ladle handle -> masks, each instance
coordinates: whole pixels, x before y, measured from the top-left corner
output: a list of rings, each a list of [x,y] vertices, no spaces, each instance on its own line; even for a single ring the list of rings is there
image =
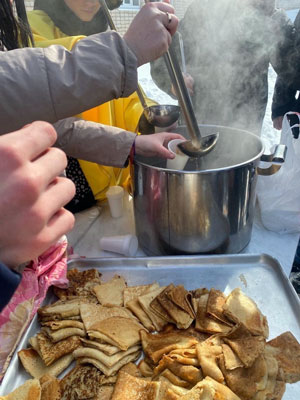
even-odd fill
[[[116,27],[112,18],[110,12],[108,8],[105,0],[99,0],[101,6],[111,30],[117,31]],[[143,108],[147,108],[148,106],[139,84],[138,85],[136,91]]]
[[[174,49],[170,46],[168,51],[164,54],[164,58],[171,80],[185,119],[187,126],[187,128],[193,142],[197,145],[201,136],[197,121],[194,112],[193,107],[190,96],[186,87],[184,80]]]

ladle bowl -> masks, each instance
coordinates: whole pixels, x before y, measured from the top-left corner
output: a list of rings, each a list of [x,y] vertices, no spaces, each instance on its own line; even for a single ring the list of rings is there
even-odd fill
[[[189,156],[190,157],[197,157],[202,156],[206,154],[212,150],[216,144],[219,138],[219,133],[215,133],[210,135],[201,137],[202,138],[198,141],[193,142],[192,140],[189,140],[178,144],[179,149],[185,154]]]
[[[180,111],[180,107],[176,105],[152,105],[154,106],[144,107],[144,114],[148,122],[153,125],[157,127],[164,128],[168,127],[172,125],[179,119]]]

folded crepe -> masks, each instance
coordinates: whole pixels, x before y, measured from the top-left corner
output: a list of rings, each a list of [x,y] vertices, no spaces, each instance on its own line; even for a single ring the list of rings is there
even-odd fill
[[[41,392],[41,400],[61,400],[61,397],[60,384],[58,379],[48,374],[40,378]]]
[[[266,346],[268,351],[275,357],[283,374],[283,378],[286,383],[294,383],[300,381],[300,344],[290,331],[288,331],[269,341]]]
[[[138,368],[140,372],[143,377],[152,377],[153,373],[153,368],[150,364],[145,361],[145,359],[143,359],[139,362],[138,367]]]
[[[40,400],[41,398],[41,388],[40,383],[38,379],[28,379],[24,384],[20,386],[12,392],[11,393],[4,396],[0,396],[0,400]]]
[[[61,299],[68,299],[73,298],[76,296],[84,297],[88,297],[92,301],[97,301],[97,300],[92,290],[95,285],[101,284],[100,278],[101,274],[95,269],[87,269],[80,271],[77,269],[72,269],[67,271],[67,277],[69,281],[69,286],[67,289],[63,289],[56,287],[53,288],[55,295]]]
[[[150,318],[148,316],[144,311],[139,302],[138,298],[134,298],[126,303],[127,308],[131,310],[133,313],[135,315],[148,331],[152,332],[156,329]]]
[[[264,381],[262,381],[260,387],[258,387],[259,390],[255,396],[255,400],[261,400],[270,399],[270,398],[274,400],[274,397],[276,385],[277,380],[276,380],[278,373],[278,364],[275,358],[270,354],[268,354],[268,351],[264,354],[267,366],[267,375]]]
[[[38,354],[34,349],[23,349],[17,353],[22,364],[25,369],[32,377],[40,379],[44,375],[49,374],[53,376],[57,376],[69,366],[73,360],[73,354],[68,354],[62,357],[49,366],[46,366],[43,361]]]
[[[98,390],[101,386],[101,379],[103,375],[97,368],[91,365],[76,365],[68,374],[64,376],[60,383],[61,394],[62,394],[61,400],[65,400],[83,398],[90,399],[97,395]],[[78,394],[84,394],[84,397],[79,397]]]
[[[107,376],[111,376],[118,372],[120,368],[130,362],[134,361],[141,356],[141,351],[137,351],[128,355],[120,360],[115,364],[111,367],[109,367],[105,366],[102,362],[94,358],[87,357],[79,358],[77,359],[77,363],[80,364],[91,364],[93,365]]]
[[[105,343],[100,343],[97,341],[80,338],[80,339],[82,343],[85,347],[93,348],[97,349],[110,356],[115,354],[121,351],[117,346],[115,346]]]
[[[61,320],[57,321],[41,321],[41,325],[44,326],[48,327],[52,330],[57,330],[65,328],[70,328],[68,327],[75,328],[84,329],[84,326],[82,322],[81,321],[71,320]]]
[[[137,377],[142,377],[142,375],[140,370],[137,365],[132,362],[130,362],[126,364],[119,370],[128,373],[130,375]]]
[[[46,306],[38,308],[38,315],[43,319],[49,317],[54,320],[55,318],[62,319],[69,319],[69,317],[78,316],[80,315],[80,304],[85,303],[89,303],[89,300],[86,298],[82,298],[78,297],[70,300],[59,300],[56,302]]]
[[[86,333],[84,329],[74,328],[64,328],[54,331],[47,327],[42,327],[41,332],[45,335],[54,343],[56,343],[72,336],[82,337],[86,337]]]
[[[93,358],[99,361],[105,365],[106,367],[110,368],[120,361],[121,360],[131,354],[141,350],[140,346],[136,345],[129,348],[127,349],[129,350],[119,352],[111,356],[109,356],[105,354],[101,351],[99,350],[86,347],[82,347],[77,349],[73,352],[73,355],[75,359],[84,357]]]
[[[80,337],[76,336],[72,336],[57,343],[53,343],[46,335],[41,332],[36,335],[39,352],[38,352],[43,360],[46,366],[50,365],[58,359],[63,356],[67,354],[72,353],[75,349],[81,345]]]
[[[130,347],[140,343],[140,336],[139,332],[145,328],[139,323],[135,320],[131,318],[117,317],[111,317],[97,323],[90,328],[93,328],[87,331],[90,337],[98,338],[99,339],[106,343],[108,343],[118,347],[122,350],[126,350]]]
[[[97,324],[104,320],[108,318],[115,317],[133,318],[136,322],[136,319],[130,310],[123,307],[117,306],[107,307],[107,306],[92,304],[82,304],[80,308],[80,313],[84,326],[87,331],[96,329]]]
[[[266,384],[268,373],[267,364],[264,356],[262,355],[256,358],[256,359],[252,366],[248,368],[243,367],[232,370],[227,370],[225,365],[224,357],[222,353],[219,358],[219,365],[225,378],[227,386],[239,397],[244,400],[252,400],[256,394],[258,390],[261,390]]]
[[[168,322],[164,319],[162,318],[153,311],[150,306],[151,303],[154,299],[157,296],[166,288],[164,287],[159,287],[155,289],[154,289],[143,295],[138,298],[138,301],[141,307],[150,319],[155,327],[156,331],[161,331],[167,324]]]
[[[178,285],[172,289],[167,291],[167,295],[171,301],[184,311],[189,314],[191,318],[195,319],[195,314],[191,303],[192,297],[191,293],[186,290],[183,285]]]
[[[123,294],[124,290],[127,286],[124,278],[120,276],[116,275],[109,281],[100,285],[93,286],[93,290],[100,304],[105,305],[111,305],[124,306],[124,298]]]
[[[264,352],[265,346],[265,338],[262,336],[252,336],[249,330],[242,324],[239,324],[234,327],[230,333],[223,338],[224,342],[228,344],[242,362],[246,368],[250,367],[258,356]]]
[[[219,358],[222,353],[222,347],[217,345],[212,345],[206,342],[207,341],[197,344],[196,348],[197,352],[197,356],[204,376],[209,376],[218,382],[224,383],[224,377],[222,372],[219,367],[218,362]]]
[[[168,323],[176,324],[175,320],[174,320],[168,312],[161,304],[159,300],[159,297],[163,296],[165,291],[168,289],[166,288],[157,296],[151,301],[150,306],[151,310],[159,317],[166,321]]]
[[[254,335],[261,335],[267,338],[269,333],[269,330],[267,322],[266,317],[262,315],[255,302],[250,298],[243,293],[240,288],[235,288],[227,297],[225,303],[223,307],[225,315],[232,321],[236,323],[243,323],[250,332]]]
[[[142,295],[147,293],[152,290],[159,288],[159,284],[157,282],[153,282],[155,283],[145,285],[133,286],[125,287],[123,294],[124,296],[124,306],[126,307],[128,302],[141,296]]]
[[[223,311],[223,307],[225,303],[226,297],[223,292],[222,292],[213,288],[211,289],[210,289],[207,303],[207,307],[206,311],[209,316],[211,316],[225,324],[231,326],[233,326],[232,322],[230,322],[224,314]]]
[[[150,334],[145,331],[141,331],[140,333],[142,344],[143,349],[146,356],[150,358],[155,364],[160,360],[163,355],[168,353],[173,350],[182,348],[183,349],[188,349],[196,345],[198,342],[196,339],[190,336],[176,333],[168,333]]]
[[[193,323],[194,316],[191,317],[190,312],[187,312],[180,307],[171,300],[170,301],[169,292],[173,292],[175,288],[173,284],[171,284],[157,296],[157,299],[160,304],[170,316],[175,323],[178,329],[186,329]],[[179,299],[176,300],[179,302]]]
[[[143,379],[134,377],[124,372],[119,372],[117,382],[111,400],[132,400],[136,399],[151,400],[156,400],[159,392],[160,382],[150,382]]]
[[[192,388],[188,393],[181,397],[181,400],[215,400],[219,399],[230,400],[242,400],[226,386],[220,383],[209,377],[207,377]]]
[[[233,351],[229,345],[225,344],[221,344],[223,355],[224,356],[225,368],[228,370],[232,370],[241,367],[245,366],[244,365],[240,359],[238,357]]]
[[[220,333],[228,333],[231,329],[231,327],[216,319],[208,316],[207,311],[207,305],[209,294],[207,293],[198,298],[198,303],[195,328],[200,331],[213,334]]]
[[[168,369],[173,374],[177,377],[186,382],[187,384],[183,386],[179,384],[176,385],[186,387],[191,387],[203,379],[203,375],[200,369],[195,367],[191,365],[185,365],[177,361],[166,355],[165,354],[160,361],[158,365],[153,372],[153,379],[155,380],[164,370]],[[170,379],[169,379],[172,383],[176,384]]]

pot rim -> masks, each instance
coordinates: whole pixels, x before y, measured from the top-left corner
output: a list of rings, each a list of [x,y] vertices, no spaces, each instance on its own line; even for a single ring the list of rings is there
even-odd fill
[[[164,168],[147,164],[146,162],[137,160],[138,159],[134,158],[134,164],[143,165],[141,166],[149,167],[156,170],[164,172],[171,172],[175,174],[204,174],[217,172],[226,171],[239,168],[247,165],[248,164],[252,163],[261,157],[264,153],[265,147],[261,138],[253,133],[249,131],[237,128],[219,125],[199,124],[199,127],[212,127],[229,129],[247,134],[253,137],[260,142],[261,146],[261,151],[255,156],[241,163],[230,166],[211,169],[206,169],[195,171],[189,171],[173,169]],[[184,126],[180,126],[176,129],[183,127]]]

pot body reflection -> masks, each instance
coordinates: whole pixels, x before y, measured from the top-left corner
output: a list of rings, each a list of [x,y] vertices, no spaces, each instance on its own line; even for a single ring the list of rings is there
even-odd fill
[[[140,246],[147,255],[197,254],[220,253],[238,253],[250,242],[254,214],[255,198],[255,189],[257,177],[256,168],[263,152],[263,146],[260,139],[248,132],[223,127],[201,126],[201,132],[211,133],[216,131],[220,133],[220,138],[216,147],[211,153],[201,160],[190,159],[184,171],[174,171],[165,169],[166,161],[156,159],[136,158],[134,165],[133,190],[136,231]],[[228,154],[230,148],[233,155]]]

